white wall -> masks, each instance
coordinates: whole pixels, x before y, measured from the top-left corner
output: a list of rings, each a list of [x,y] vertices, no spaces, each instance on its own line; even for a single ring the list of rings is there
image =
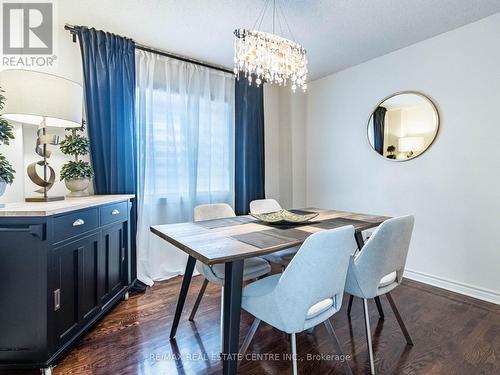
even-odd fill
[[[294,94],[289,87],[281,87],[274,85],[264,85],[265,132],[265,183],[266,197],[278,200],[283,207],[302,207],[306,206],[305,166],[306,162],[305,157],[305,95],[298,91]]]
[[[306,139],[307,161],[307,205],[395,216],[406,214],[414,214],[416,221],[407,267],[409,277],[488,300],[500,303],[500,238],[496,231],[500,223],[500,41],[500,13],[488,18],[310,83],[307,97],[307,134]],[[366,126],[371,110],[380,99],[394,92],[411,89],[423,92],[434,100],[441,114],[441,127],[435,142],[427,152],[413,160],[401,163],[384,160],[373,151],[367,141]]]
[[[38,194],[33,191],[39,188],[28,178],[26,171],[26,167],[32,162],[41,158],[34,152],[36,139],[36,126],[28,125],[21,126],[20,124],[12,123],[15,128],[15,133],[16,139],[12,141],[10,146],[0,145],[0,152],[5,155],[16,171],[14,184],[8,186],[5,194],[0,199],[0,203],[16,202],[24,200],[24,196],[37,196]],[[57,60],[56,64],[52,67],[39,68],[21,67],[15,68],[24,69],[31,69],[57,75],[72,80],[81,84],[83,82],[80,52],[78,44],[72,42],[71,36],[64,28],[65,21],[61,15],[60,17],[56,19],[57,23],[54,43]],[[70,158],[62,154],[57,146],[48,146],[52,152],[49,162],[56,172],[56,183],[50,191],[49,195],[64,195],[69,192],[65,187],[64,182],[59,181],[59,175],[60,167]],[[64,130],[60,129],[49,128],[50,133],[60,135],[62,140],[64,134]],[[8,68],[0,65],[0,70]],[[41,168],[39,172],[41,176]]]

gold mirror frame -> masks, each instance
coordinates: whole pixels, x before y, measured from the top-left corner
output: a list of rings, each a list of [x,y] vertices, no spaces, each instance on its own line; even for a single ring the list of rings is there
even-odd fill
[[[441,122],[439,110],[433,100],[427,95],[421,92],[412,90],[406,90],[402,91],[399,91],[385,97],[374,106],[370,113],[366,127],[366,138],[369,146],[374,153],[384,160],[395,162],[405,162],[413,160],[424,154],[433,144],[438,136],[440,128],[440,122]],[[411,158],[405,159],[392,159],[385,157],[377,152],[372,144],[371,145],[369,134],[369,129],[370,121],[376,109],[380,106],[386,101],[396,96],[405,94],[412,94],[417,95],[423,98],[430,104],[433,109],[436,116],[436,129],[435,134],[432,140],[426,148],[426,149],[419,154]]]

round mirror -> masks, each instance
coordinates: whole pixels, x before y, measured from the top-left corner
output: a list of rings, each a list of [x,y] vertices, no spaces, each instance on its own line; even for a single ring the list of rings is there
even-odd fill
[[[427,96],[417,92],[402,92],[390,96],[379,103],[372,113],[368,123],[368,139],[371,146],[378,154],[387,159],[397,161],[407,161],[420,155],[428,149],[436,137],[439,126],[439,115],[436,106]]]

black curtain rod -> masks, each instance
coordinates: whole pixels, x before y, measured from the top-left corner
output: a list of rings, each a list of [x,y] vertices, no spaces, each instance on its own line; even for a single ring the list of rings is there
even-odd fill
[[[134,41],[135,45],[137,49],[164,56],[186,62],[206,67],[212,69],[232,74],[234,74],[233,71],[221,66],[212,64],[202,61],[194,59],[184,56],[175,54],[170,52],[159,50],[155,48],[140,44]],[[73,42],[76,42],[77,29],[87,27],[85,26],[76,26],[65,24],[65,29],[71,33],[73,38]]]

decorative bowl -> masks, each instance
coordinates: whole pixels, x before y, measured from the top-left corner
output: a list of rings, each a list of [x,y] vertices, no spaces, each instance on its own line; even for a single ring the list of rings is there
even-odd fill
[[[299,224],[307,222],[319,215],[319,213],[313,213],[315,212],[307,213],[297,213],[282,209],[282,210],[274,212],[258,214],[249,214],[258,220],[268,223],[273,224]]]

